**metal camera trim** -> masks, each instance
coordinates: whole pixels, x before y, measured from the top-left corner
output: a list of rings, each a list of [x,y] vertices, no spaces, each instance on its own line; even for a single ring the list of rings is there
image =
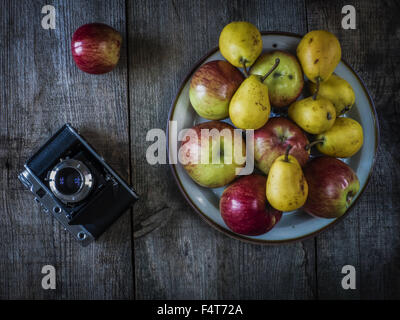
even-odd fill
[[[84,163],[78,160],[74,159],[66,159],[57,164],[49,173],[49,185],[50,189],[57,198],[66,203],[76,203],[81,201],[86,198],[92,189],[93,185],[93,177],[91,173],[87,167]],[[81,176],[83,182],[80,187],[78,191],[73,194],[69,195],[64,194],[59,191],[56,187],[55,178],[59,170],[69,168],[75,169]]]

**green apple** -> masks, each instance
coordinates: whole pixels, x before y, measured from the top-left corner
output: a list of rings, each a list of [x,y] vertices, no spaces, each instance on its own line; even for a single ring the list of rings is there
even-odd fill
[[[234,141],[234,127],[224,122],[218,121],[211,121],[196,125],[186,132],[183,138],[179,151],[179,160],[190,177],[198,184],[205,187],[213,188],[222,187],[233,181],[245,164],[246,147],[243,138],[239,135],[240,139],[239,143]],[[212,130],[218,134],[212,135]],[[231,141],[226,134],[230,134]],[[239,145],[241,148],[234,148]],[[205,134],[209,131],[209,135]]]
[[[279,58],[280,62],[278,66],[270,76],[263,82],[268,86],[270,103],[274,107],[284,107],[295,101],[301,93],[304,85],[304,80],[302,71],[299,63],[294,55],[284,51],[276,50],[278,51],[269,52],[261,55],[252,67],[250,71],[251,74],[262,75],[269,71],[274,64],[277,58]]]

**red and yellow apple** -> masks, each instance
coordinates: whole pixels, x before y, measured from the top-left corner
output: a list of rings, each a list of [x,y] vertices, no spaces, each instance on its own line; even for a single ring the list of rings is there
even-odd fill
[[[275,226],[282,216],[283,213],[271,207],[267,201],[266,196],[266,177],[260,175],[252,174],[253,175],[244,176],[240,178],[225,189],[220,200],[220,210],[222,218],[228,227],[234,232],[245,235],[254,236],[263,234],[269,231]]]
[[[201,117],[212,120],[220,120],[228,117],[229,113],[229,103],[233,95],[244,79],[244,78],[241,72],[229,63],[223,60],[215,60],[202,65],[195,73],[191,79],[189,93],[190,102],[195,110]]]
[[[322,156],[313,159],[307,163],[304,169],[304,174],[309,187],[309,191],[307,200],[303,208],[306,212],[314,216],[324,218],[337,218],[344,214],[351,204],[354,198],[359,191],[360,185],[358,178],[354,171],[345,163],[335,158],[326,156]]]
[[[92,74],[102,74],[111,71],[117,64],[119,60],[122,38],[119,32],[107,25],[99,23],[90,23],[82,26],[75,31],[72,38],[71,46],[73,58],[77,66],[83,71]]]
[[[254,132],[254,155],[256,166],[267,175],[274,160],[280,156],[285,154],[288,145],[292,145],[289,154],[295,157],[301,166],[305,165],[309,158],[310,151],[305,149],[309,142],[307,137],[304,133],[297,125],[290,120],[282,117],[269,118],[271,119],[262,127]]]
[[[199,124],[188,130],[184,135],[179,151],[179,160],[190,177],[198,184],[205,187],[214,188],[221,187],[233,181],[245,164],[246,150],[246,146],[241,134],[235,136],[234,127],[227,123],[219,121],[210,121]]]

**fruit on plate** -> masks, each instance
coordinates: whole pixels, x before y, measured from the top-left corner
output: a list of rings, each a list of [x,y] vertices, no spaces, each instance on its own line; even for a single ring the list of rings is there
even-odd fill
[[[287,148],[285,155],[279,156],[273,163],[271,167],[267,178],[266,195],[269,202],[275,209],[282,211],[290,211],[295,210],[303,206],[307,198],[308,192],[308,186],[300,165],[296,158],[288,154],[291,148],[290,144]]]
[[[254,155],[256,166],[267,175],[272,164],[277,157],[285,154],[288,145],[292,145],[289,154],[296,158],[301,166],[305,165],[309,158],[310,151],[305,149],[309,142],[307,137],[304,133],[297,125],[290,120],[282,117],[273,117],[275,118],[270,118],[266,125],[254,132]]]
[[[241,129],[257,129],[263,126],[268,120],[271,108],[269,99],[268,88],[266,84],[264,84],[265,79],[274,71],[279,64],[279,59],[277,59],[273,67],[264,76],[252,75],[245,79],[232,97],[229,107],[229,115],[232,122],[235,126]]]
[[[301,93],[304,85],[304,80],[302,71],[296,57],[287,52],[278,50],[276,51],[266,53],[260,56],[251,68],[250,73],[262,76],[274,65],[276,58],[280,58],[280,63],[273,73],[265,81],[265,83],[268,87],[270,103],[274,107],[284,107],[295,101]]]
[[[363,130],[361,125],[355,120],[350,118],[338,117],[331,129],[316,136],[316,140],[311,143],[310,146],[316,144],[318,150],[322,153],[329,156],[343,158],[352,156],[359,151],[363,144]]]
[[[360,187],[358,178],[353,170],[345,163],[333,157],[322,156],[313,159],[305,165],[304,173],[309,186],[309,194],[306,202],[303,208],[306,212],[314,216],[324,218],[337,218],[344,214],[350,206]]]
[[[99,23],[90,23],[82,26],[75,31],[72,38],[71,46],[73,58],[77,66],[83,71],[92,74],[102,74],[111,71],[118,63],[120,55],[120,50],[122,42],[122,38],[119,32],[107,25]]]
[[[321,83],[318,92],[318,96],[325,98],[331,101],[335,107],[337,116],[341,115],[345,113],[351,109],[355,102],[355,94],[353,89],[349,83],[344,79],[340,77],[333,73],[329,78],[329,79]],[[310,81],[309,82],[309,88],[311,93],[314,94],[316,90],[316,84]]]
[[[229,63],[223,60],[215,60],[202,65],[195,73],[191,79],[189,93],[190,102],[195,110],[201,117],[212,120],[220,120],[228,117],[229,113],[229,103],[233,95],[244,79],[244,78],[241,72]]]
[[[330,32],[323,30],[314,30],[306,34],[301,40],[297,48],[297,55],[304,72],[308,79],[313,82],[318,84],[329,79],[331,75],[340,61],[341,57],[341,47],[339,42],[335,35]]]
[[[241,177],[225,189],[220,200],[220,210],[222,218],[230,229],[235,232],[240,234],[252,236],[260,235],[265,233],[272,229],[281,218],[282,213],[269,205],[266,198],[266,177],[259,175],[254,174]]]
[[[228,62],[237,67],[249,67],[253,64],[260,54],[262,50],[262,38],[258,29],[251,23],[243,21],[235,21],[237,22],[232,22],[225,26],[222,31],[219,38],[219,46],[221,53]]]
[[[197,183],[202,186],[212,188],[221,187],[233,181],[245,164],[246,147],[243,139],[240,135],[240,141],[235,143],[234,127],[224,122],[218,121],[209,121],[195,126],[185,133],[179,151],[179,160],[190,177]],[[213,131],[218,134],[213,135]],[[236,148],[240,146],[239,150]]]
[[[320,97],[313,99],[316,97],[314,96],[296,101],[289,106],[288,113],[289,117],[299,126],[305,131],[312,134],[318,134],[330,129],[333,125],[335,121],[336,117],[336,110],[332,103],[327,99]]]

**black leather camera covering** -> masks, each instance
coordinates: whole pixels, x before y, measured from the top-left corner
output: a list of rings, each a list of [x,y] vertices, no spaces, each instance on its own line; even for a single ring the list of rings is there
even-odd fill
[[[69,225],[82,225],[96,239],[138,199],[137,195],[97,153],[71,126],[65,125],[54,135],[27,161],[26,165],[44,184],[47,188],[46,192],[52,195],[64,212],[67,212],[69,216]],[[49,188],[46,180],[47,174],[60,160],[67,157],[75,158],[84,162],[90,169],[94,177],[95,183],[94,189],[85,200],[78,204],[71,206],[63,203],[54,196]]]

